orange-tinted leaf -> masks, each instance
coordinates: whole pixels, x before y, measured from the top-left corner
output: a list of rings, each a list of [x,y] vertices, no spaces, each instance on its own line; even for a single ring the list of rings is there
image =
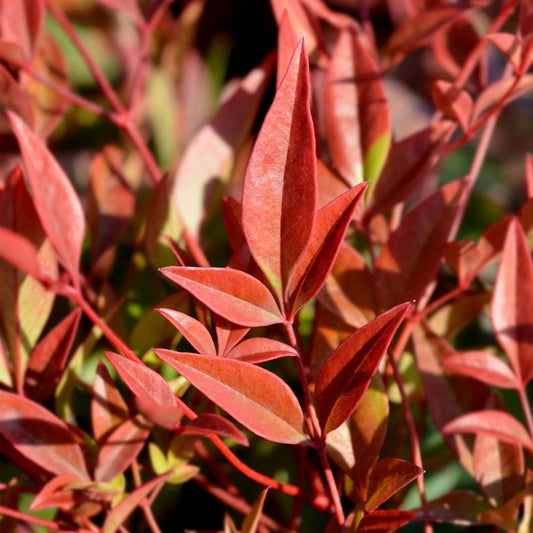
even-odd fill
[[[280,85],[257,138],[246,171],[242,197],[242,219],[245,236],[252,255],[276,293],[278,300],[282,302],[295,265],[309,243],[316,217],[317,197],[317,174],[314,131],[310,108],[310,89],[307,57],[301,41],[295,51],[287,72]]]
[[[76,503],[76,497],[73,492],[64,488],[68,483],[79,481],[79,478],[70,474],[56,476],[45,484],[33,499],[30,506],[30,511],[35,511],[51,507],[59,507],[63,509],[68,508],[73,508]]]
[[[398,529],[403,525],[411,521],[415,514],[414,512],[409,511],[387,510],[376,510],[364,516],[361,520],[357,529],[357,533],[386,533],[399,530]]]
[[[473,108],[473,102],[471,97],[466,91],[455,88],[451,83],[441,80],[434,82],[432,89],[432,95],[436,108],[455,120],[461,125],[463,131],[467,132]]]
[[[202,413],[188,423],[182,426],[180,430],[180,434],[202,435],[207,436],[211,434],[215,434],[221,437],[229,438],[244,446],[248,446],[249,442],[245,435],[230,421],[218,415],[210,413]]]
[[[397,229],[391,234],[388,244],[382,248],[375,265],[375,279],[378,301],[381,307],[386,309],[402,301],[419,299],[435,276],[444,256],[446,245],[456,224],[456,219],[465,199],[466,179],[458,179],[444,186],[405,215]]]
[[[329,357],[320,368],[317,375],[315,387],[315,408],[325,434],[337,428],[351,415],[370,383],[397,329],[406,315],[411,304],[407,303],[399,305],[382,314],[365,326],[355,332],[342,343]]]
[[[230,358],[248,362],[253,364],[269,361],[281,357],[294,356],[298,356],[297,351],[289,345],[273,339],[258,337],[244,340],[238,344],[223,356]]]
[[[493,385],[498,387],[515,389],[521,386],[512,371],[505,362],[498,357],[488,352],[476,351],[466,351],[468,352],[458,353],[445,358],[442,363],[443,367],[465,376],[471,377],[489,385]]]
[[[491,307],[491,317],[495,334],[499,343],[503,348],[517,377],[525,386],[533,377],[533,263],[522,225],[514,218],[508,230],[503,251],[502,260],[498,272]]]
[[[360,36],[350,28],[340,34],[328,68],[326,86],[324,91],[325,109],[325,134],[333,165],[348,184],[352,186],[364,180],[374,181],[383,167],[390,143],[391,130],[390,115],[385,92],[379,71],[373,58],[361,42]]]
[[[272,295],[265,285],[255,278],[247,273],[226,268],[165,267],[160,270],[164,275],[189,292],[210,309],[230,321],[240,325],[252,327],[263,326],[284,322],[281,314]]]
[[[259,525],[263,507],[269,487],[262,490],[259,496],[256,500],[247,514],[242,524],[241,533],[256,533]]]
[[[40,405],[26,398],[0,390],[0,435],[24,457],[47,471],[56,475],[70,474],[80,479],[88,479],[88,474],[81,449],[71,432],[64,422]]]
[[[186,314],[172,309],[159,308],[157,311],[174,325],[198,352],[209,355],[216,355],[216,349],[211,336],[208,330],[202,323]]]
[[[250,330],[250,328],[236,325],[229,321],[219,315],[215,314],[214,316],[214,320],[218,346],[217,355],[226,355],[243,339]]]
[[[129,418],[128,408],[103,362],[99,361],[96,370],[93,386],[93,393],[91,407],[91,417],[93,433],[94,438],[98,441],[110,431],[125,421]]]
[[[277,64],[276,87],[279,87],[284,76],[288,68],[295,49],[301,36],[297,34],[290,15],[284,9],[278,22],[278,36],[277,59]]]
[[[310,242],[296,265],[289,287],[289,296],[291,303],[291,310],[292,316],[307,302],[316,295],[324,284],[333,266],[345,236],[346,231],[352,219],[352,215],[366,188],[366,183],[355,186],[331,202],[318,211]]]
[[[45,336],[33,350],[28,361],[25,377],[24,391],[36,402],[43,403],[52,393],[62,373],[76,334],[82,311],[77,307],[49,332]]]
[[[442,429],[443,433],[484,433],[492,436],[500,440],[526,448],[533,452],[533,440],[526,430],[523,425],[507,412],[493,409],[487,409],[482,411],[472,412],[461,416],[445,424]]]
[[[400,459],[390,458],[384,458],[377,462],[370,475],[367,495],[367,499],[365,503],[365,511],[372,511],[378,507],[399,490],[419,476],[423,474],[423,469],[414,464]]]
[[[143,422],[141,417],[137,416],[124,422],[117,427],[105,438],[101,444],[95,468],[94,476],[97,481],[110,481],[126,470],[137,456],[144,445],[150,431],[150,426]]]
[[[305,440],[302,427],[303,417],[299,403],[291,389],[276,375],[260,367],[241,361],[226,358],[175,352],[169,350],[155,349],[156,354],[182,375],[209,398],[255,434],[276,442],[296,444]]]
[[[85,229],[85,223],[83,211],[80,200],[68,178],[55,159],[42,142],[17,115],[8,111],[7,113],[19,143],[28,178],[32,188],[34,203],[44,229],[64,266],[75,280],[78,276],[78,269]],[[41,178],[46,175],[46,179]]]

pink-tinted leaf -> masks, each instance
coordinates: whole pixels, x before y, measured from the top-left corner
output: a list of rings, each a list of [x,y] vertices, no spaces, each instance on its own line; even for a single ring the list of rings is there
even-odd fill
[[[245,435],[230,421],[218,415],[209,413],[204,413],[199,415],[181,428],[180,434],[202,435],[207,436],[214,434],[223,437],[229,438],[244,446],[248,446],[249,442]]]
[[[214,312],[237,324],[250,327],[264,326],[283,322],[282,316],[270,291],[260,281],[248,274],[240,271],[224,268],[165,267],[160,270],[164,275],[189,292]]]
[[[324,432],[327,433],[337,428],[351,415],[370,383],[392,339],[394,334],[409,310],[410,304],[406,302],[382,314],[361,329],[356,331],[335,350],[320,368],[316,378],[315,391],[315,405],[318,417]]]
[[[315,225],[309,244],[302,255],[296,266],[289,287],[289,297],[291,301],[291,310],[293,315],[307,302],[316,295],[324,284],[335,262],[338,253],[344,239],[347,228],[351,221],[353,213],[366,188],[366,183],[356,186],[328,204],[318,211]]]
[[[431,169],[434,156],[443,144],[448,131],[451,125],[449,121],[442,121],[392,144],[388,157],[382,172],[372,189],[370,208],[374,214],[388,210],[397,203],[402,201],[420,184]]]
[[[386,458],[378,461],[371,473],[368,486],[367,499],[365,503],[365,511],[372,511],[378,507],[399,490],[419,476],[423,474],[423,469],[414,464],[400,459],[390,458]]]
[[[478,514],[486,510],[488,506],[483,497],[470,491],[462,490],[457,490],[444,495],[428,502],[424,503],[416,515],[416,519],[420,521],[442,522],[463,525],[479,525]]]
[[[9,71],[0,64],[0,98],[4,107],[15,112],[25,120],[28,124],[33,125],[34,117],[31,96],[15,79]]]
[[[526,176],[527,194],[529,199],[533,199],[533,155],[527,153],[525,166],[527,167],[525,172]]]
[[[307,57],[301,41],[295,51],[287,72],[278,90],[258,136],[247,167],[242,196],[242,218],[244,231],[251,253],[277,295],[280,302],[284,300],[284,294],[297,261],[309,243],[316,215],[317,197],[317,175],[314,131],[310,108],[310,89]]]
[[[148,481],[136,489],[122,500],[119,504],[110,511],[106,518],[102,527],[102,533],[113,533],[123,526],[127,518],[135,509],[141,503],[147,498],[150,493],[165,483],[166,480],[173,472],[167,472],[156,477]]]
[[[43,28],[45,16],[45,4],[44,0],[39,0],[29,3],[25,0],[2,0],[0,3],[0,33],[3,39],[13,42],[20,46],[28,59],[32,56],[36,44],[39,40]]]
[[[302,427],[303,417],[299,403],[291,389],[276,375],[260,367],[239,360],[202,355],[173,352],[169,350],[157,349],[155,351],[158,356],[181,374],[209,398],[250,430],[262,437],[275,442],[296,444],[305,440]]]
[[[516,72],[520,66],[521,56],[521,44],[517,36],[510,33],[505,33],[493,33],[486,36],[486,39],[494,45],[505,57],[511,64]]]
[[[461,416],[445,424],[442,429],[443,433],[483,433],[488,434],[500,440],[526,448],[533,452],[533,439],[527,432],[523,425],[507,412],[493,409],[489,409],[482,411],[472,412]]]
[[[254,364],[269,361],[281,357],[294,356],[298,356],[297,351],[289,345],[273,339],[256,337],[244,340],[238,344],[231,350],[225,354],[225,357],[236,359]]]
[[[149,434],[151,426],[142,421],[142,417],[138,416],[137,417],[127,420],[114,429],[105,439],[101,444],[94,473],[96,481],[110,481],[126,470],[137,456],[144,445]]]
[[[364,516],[361,520],[357,529],[357,533],[386,533],[399,530],[398,529],[403,525],[410,522],[416,513],[410,511],[388,510],[376,510]]]
[[[388,308],[402,301],[419,299],[435,276],[444,256],[446,245],[456,224],[456,219],[465,201],[466,179],[462,178],[447,184],[404,216],[399,226],[390,237],[388,244],[382,248],[375,265],[375,279],[378,301],[382,308]]]
[[[327,79],[324,95],[326,112],[324,116],[326,138],[333,165],[347,183],[352,186],[364,180],[374,181],[383,167],[390,143],[391,130],[390,115],[385,92],[377,66],[374,60],[361,41],[361,37],[352,29],[347,29],[340,34],[328,68]]]
[[[198,352],[209,355],[216,355],[216,349],[211,336],[208,330],[202,323],[186,314],[172,309],[159,308],[157,311],[174,325]]]
[[[56,476],[45,484],[33,499],[30,506],[30,511],[36,511],[50,507],[73,508],[76,503],[76,497],[73,492],[64,488],[66,484],[79,481],[79,478],[70,474]]]
[[[24,457],[47,471],[56,475],[70,474],[80,479],[88,479],[88,475],[81,449],[73,435],[65,423],[40,405],[26,398],[0,390],[0,435]]]
[[[498,357],[488,352],[476,351],[467,351],[469,352],[458,353],[445,358],[442,363],[444,368],[451,370],[462,375],[471,377],[489,385],[493,385],[499,387],[517,389],[520,385],[515,376],[507,364]]]
[[[81,311],[78,307],[68,315],[43,338],[31,353],[26,371],[24,388],[26,393],[36,402],[43,403],[52,393],[61,375],[72,346],[77,330],[81,315]]]
[[[250,328],[236,325],[227,320],[219,315],[214,314],[214,319],[218,348],[217,355],[226,355],[243,339],[250,330]]]
[[[99,360],[93,384],[93,393],[91,407],[91,419],[94,438],[98,441],[106,435],[111,430],[127,420],[129,416],[128,408],[103,362]]]
[[[284,10],[278,23],[277,73],[276,78],[276,87],[279,87],[284,76],[288,68],[295,49],[297,47],[300,36],[297,34],[290,15]]]
[[[471,97],[466,91],[455,88],[453,84],[442,80],[434,82],[432,89],[432,97],[437,109],[441,111],[446,115],[459,122],[463,131],[467,132],[473,108],[473,102]]]
[[[522,225],[514,218],[509,227],[505,241],[502,258],[496,280],[491,307],[491,317],[495,334],[500,344],[504,349],[516,376],[525,386],[533,377],[533,263]]]
[[[74,279],[78,278],[78,268],[85,229],[85,223],[83,211],[79,198],[69,180],[55,159],[42,142],[17,115],[8,111],[7,113],[20,146],[21,151],[27,174],[32,189],[35,206],[45,231],[63,264]]]

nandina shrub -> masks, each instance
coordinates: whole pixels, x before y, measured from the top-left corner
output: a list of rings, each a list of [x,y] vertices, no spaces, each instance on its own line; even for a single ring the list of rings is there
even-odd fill
[[[227,2],[152,0],[4,0],[0,2],[1,187],[0,192],[0,475],[0,529],[8,531],[295,531],[362,532],[460,530],[527,532],[533,528],[533,424],[529,396],[533,374],[533,157],[526,154],[532,138],[533,1],[286,0]]]

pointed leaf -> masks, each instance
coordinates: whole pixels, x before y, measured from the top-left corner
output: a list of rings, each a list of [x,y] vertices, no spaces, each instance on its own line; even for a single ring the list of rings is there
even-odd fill
[[[364,516],[361,520],[357,529],[357,533],[386,533],[399,530],[398,529],[403,525],[410,522],[416,513],[410,511],[388,510],[376,510]]]
[[[258,280],[249,274],[226,268],[166,267],[160,270],[164,275],[189,292],[214,312],[237,324],[252,327],[264,326],[283,322],[280,312],[269,290]]]
[[[44,229],[49,239],[66,269],[75,280],[78,276],[78,269],[85,229],[85,223],[83,211],[80,200],[68,178],[55,159],[42,142],[17,115],[8,111],[7,113],[20,147],[28,178],[32,189],[35,206]]]
[[[216,355],[216,349],[211,336],[208,330],[202,323],[186,314],[172,309],[159,308],[157,311],[174,325],[199,353],[210,355]]]
[[[296,444],[305,440],[302,427],[303,415],[298,401],[289,387],[276,375],[260,367],[241,361],[219,357],[175,352],[169,350],[157,349],[155,351],[158,356],[181,374],[209,398],[250,430],[263,438],[276,442]]]
[[[265,487],[267,488],[263,489],[246,516],[243,522],[241,530],[242,533],[256,533],[259,526],[261,516],[265,499],[267,494],[269,490],[269,487]]]
[[[26,398],[0,390],[0,435],[24,457],[47,471],[56,475],[70,474],[84,480],[89,478],[81,449],[72,433],[63,421],[40,405]]]
[[[376,261],[375,270],[375,278],[378,300],[382,308],[388,308],[402,301],[419,299],[435,276],[443,258],[447,243],[456,225],[456,219],[465,201],[466,187],[466,179],[460,179],[447,184],[404,216],[399,226],[390,237],[388,244],[383,247]]]
[[[499,343],[503,348],[518,379],[525,385],[533,378],[533,263],[526,238],[522,227],[518,221],[513,219],[508,230],[503,251],[502,259],[497,276],[491,306],[491,317],[495,334]]]
[[[76,503],[76,497],[72,491],[64,489],[64,486],[73,482],[79,481],[79,478],[70,474],[56,476],[45,484],[33,499],[30,506],[30,511],[35,511],[51,507],[73,508]]]
[[[272,360],[281,357],[294,357],[298,356],[297,351],[289,345],[273,339],[256,337],[244,340],[238,344],[230,351],[223,356],[255,364]]]
[[[494,436],[500,440],[526,448],[533,452],[533,439],[527,432],[523,425],[512,416],[504,411],[490,409],[468,413],[453,420],[444,425],[442,429],[443,433],[485,433]]]
[[[247,167],[242,196],[242,217],[244,232],[252,255],[281,301],[295,265],[308,243],[313,230],[317,203],[317,174],[314,131],[310,108],[310,89],[307,57],[301,41],[295,51],[287,72],[278,90],[258,136]]]
[[[94,473],[96,481],[111,481],[126,470],[142,449],[149,434],[151,426],[142,421],[140,415],[125,421],[113,430],[102,443],[100,448]]]
[[[339,37],[328,68],[326,86],[324,90],[324,104],[327,111],[324,116],[326,138],[333,165],[347,183],[352,186],[364,180],[374,181],[383,167],[390,143],[391,131],[390,115],[385,92],[375,61],[362,43],[359,35],[351,28],[343,31]]]
[[[437,80],[432,87],[432,97],[435,104],[436,108],[459,123],[464,132],[468,131],[469,123],[473,108],[473,102],[471,97],[466,91],[458,89],[452,84],[443,80]]]
[[[239,326],[232,323],[219,315],[215,314],[214,317],[218,348],[217,355],[227,355],[246,335],[250,330],[250,328]]]
[[[367,501],[365,503],[365,511],[372,511],[378,507],[399,490],[419,476],[423,474],[423,469],[410,462],[399,459],[391,458],[380,459],[372,470],[369,481]]]
[[[517,36],[510,33],[500,32],[502,33],[492,33],[486,36],[486,39],[493,44],[498,51],[503,54],[513,67],[516,73],[519,69],[521,58],[521,46],[520,41]]]
[[[292,303],[291,310],[293,315],[307,302],[316,295],[324,284],[334,264],[345,236],[346,231],[352,219],[352,215],[366,188],[366,183],[356,186],[331,202],[318,211],[316,221],[310,242],[297,264],[289,288],[289,297]]]
[[[249,442],[245,435],[230,421],[218,415],[209,413],[202,413],[181,428],[180,434],[201,435],[207,436],[214,434],[223,437],[229,438],[244,446],[248,446]]]
[[[488,506],[483,497],[470,491],[462,490],[458,490],[449,493],[423,504],[416,516],[417,521],[423,520],[426,521],[450,523],[461,525],[479,525],[478,515],[482,512],[486,510]]]
[[[346,339],[330,356],[320,368],[316,378],[315,391],[315,405],[318,417],[325,434],[337,428],[351,415],[370,383],[397,329],[406,315],[411,304],[407,303],[398,306],[384,313]]]
[[[476,351],[467,351],[469,352],[458,353],[445,358],[442,363],[443,367],[463,375],[471,377],[489,385],[493,385],[499,387],[517,389],[520,385],[512,371],[502,359],[488,352]]]
[[[78,327],[82,311],[77,307],[49,332],[45,336],[34,349],[31,353],[26,371],[24,388],[26,393],[35,401],[42,403],[51,395],[64,369],[65,363],[70,352]]]

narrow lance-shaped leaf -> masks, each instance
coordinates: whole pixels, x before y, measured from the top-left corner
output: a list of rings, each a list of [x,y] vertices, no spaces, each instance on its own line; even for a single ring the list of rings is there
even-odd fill
[[[515,218],[509,226],[502,255],[502,260],[498,272],[491,305],[491,317],[495,333],[499,343],[503,348],[519,381],[525,386],[533,377],[533,262],[522,226]]]
[[[258,435],[275,442],[295,444],[306,440],[302,428],[303,422],[303,415],[297,399],[287,384],[274,374],[260,367],[244,362],[226,358],[176,352],[156,348],[155,353],[164,361],[181,374],[210,399],[249,429]]]
[[[396,531],[403,525],[411,521],[415,514],[414,512],[410,511],[388,510],[376,510],[364,516],[361,520],[357,529],[357,533],[386,533]]]
[[[284,321],[273,297],[268,288],[255,278],[247,273],[227,268],[164,267],[160,270],[163,274],[189,292],[210,309],[228,320],[240,325],[252,327],[264,326],[279,323]]]
[[[407,303],[397,306],[382,314],[365,326],[355,332],[342,343],[329,357],[320,368],[317,375],[315,387],[315,405],[318,417],[324,432],[327,433],[337,428],[351,415],[368,386],[391,342],[394,334],[406,315],[411,304]]]
[[[44,229],[50,241],[54,247],[61,261],[74,280],[78,279],[78,269],[85,229],[85,220],[80,200],[68,178],[55,159],[43,143],[16,114],[6,111],[20,147],[28,178],[32,188],[34,203]]]
[[[310,89],[307,57],[302,42],[300,42],[263,123],[247,167],[242,197],[242,218],[244,231],[251,253],[281,302],[296,262],[308,245],[315,221],[317,202],[317,176],[315,139],[310,107]]]
[[[459,122],[464,132],[467,132],[471,115],[472,115],[473,105],[472,99],[468,93],[455,87],[451,83],[441,80],[434,82],[432,89],[432,98],[437,108],[448,116]]]
[[[207,436],[214,434],[223,437],[230,438],[241,445],[248,446],[249,442],[245,435],[230,421],[218,415],[210,413],[203,413],[180,428],[180,434],[191,435],[202,435]]]
[[[228,352],[223,355],[226,357],[252,363],[259,363],[286,356],[297,357],[298,353],[295,349],[288,345],[274,339],[258,337],[254,337],[241,342],[234,347]]]

